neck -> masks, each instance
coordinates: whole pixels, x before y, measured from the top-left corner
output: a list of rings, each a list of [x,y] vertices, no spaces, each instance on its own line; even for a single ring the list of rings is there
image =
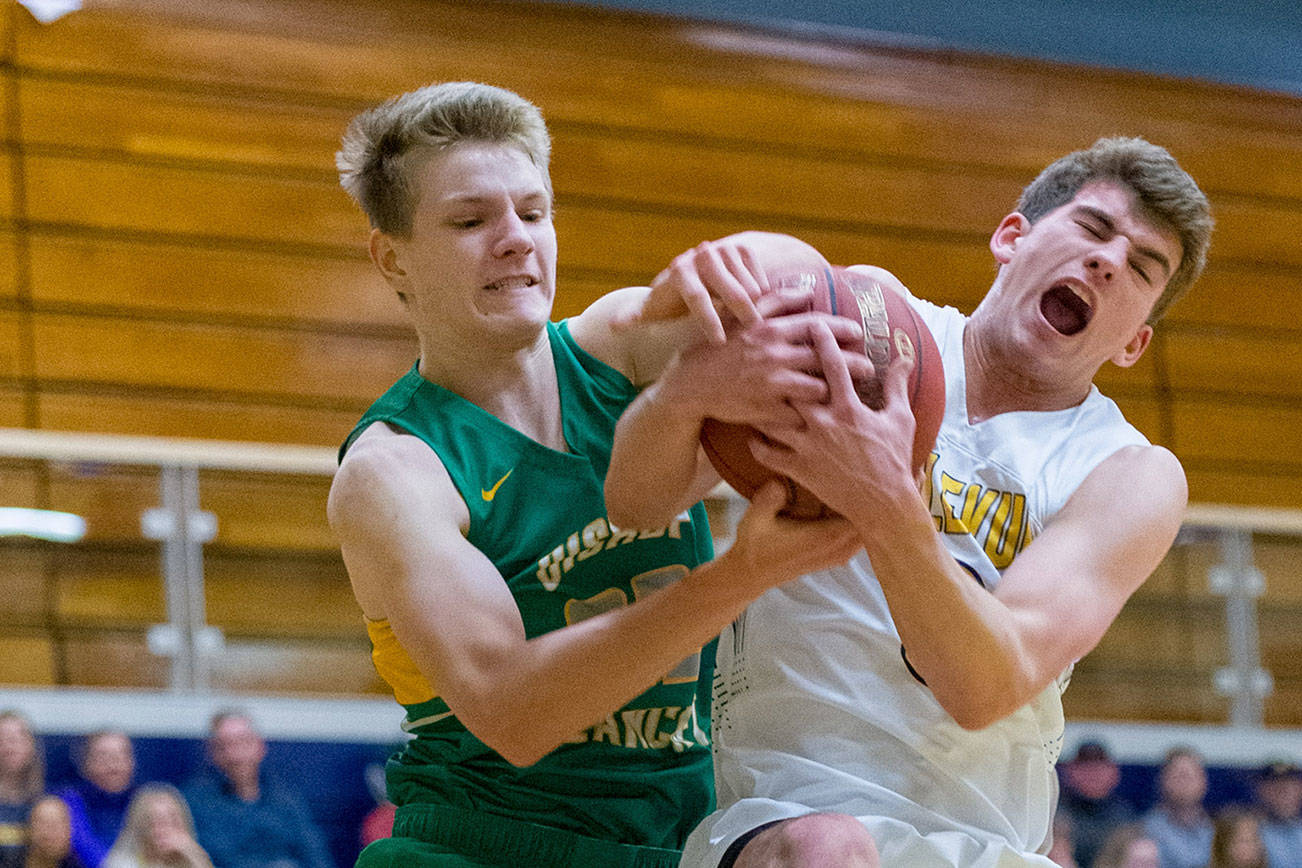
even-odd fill
[[[1181,825],[1190,826],[1196,825],[1203,815],[1203,810],[1200,804],[1180,804],[1166,803],[1167,810],[1172,819]]]
[[[503,350],[491,348],[459,353],[445,352],[445,345],[422,337],[419,372],[422,377],[466,399],[510,426],[548,447],[562,451],[566,448],[562,431],[558,385],[550,343],[546,330],[540,330],[537,339],[528,346]]]
[[[963,337],[968,422],[976,423],[1003,413],[1021,411],[1055,411],[1079,405],[1088,396],[1092,382],[1065,385],[1037,376],[1037,372],[1021,360],[1009,356],[1002,347],[986,338],[986,331],[982,329],[978,311],[965,326]]]
[[[260,792],[259,780],[255,777],[251,779],[232,780],[232,789],[237,796],[242,800],[248,802],[256,801],[259,798]]]

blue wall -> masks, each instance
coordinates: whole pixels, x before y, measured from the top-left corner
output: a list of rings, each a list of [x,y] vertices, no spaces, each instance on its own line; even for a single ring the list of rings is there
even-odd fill
[[[943,47],[1204,79],[1302,95],[1302,0],[1239,0],[1233,4],[1214,0],[978,0],[964,4],[942,0],[753,0],[545,0],[551,2],[649,11],[705,20],[732,21],[831,36],[932,48]]]

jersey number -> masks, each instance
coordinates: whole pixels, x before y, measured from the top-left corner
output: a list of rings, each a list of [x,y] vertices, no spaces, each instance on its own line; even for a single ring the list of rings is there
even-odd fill
[[[571,599],[565,605],[566,624],[573,624],[628,605],[629,601],[624,591],[618,588],[609,588],[587,599]],[[688,568],[683,565],[672,565],[655,569],[632,577],[630,583],[635,601],[675,583],[688,574]],[[664,684],[677,684],[698,681],[700,666],[700,654],[696,653],[684,660],[672,669],[659,683]]]

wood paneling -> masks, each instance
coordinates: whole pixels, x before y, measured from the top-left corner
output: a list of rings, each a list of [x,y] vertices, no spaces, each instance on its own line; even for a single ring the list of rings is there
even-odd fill
[[[18,93],[25,141],[40,147],[108,151],[144,159],[190,161],[196,163],[220,162],[272,169],[299,169],[312,176],[330,178],[341,131],[352,114],[351,110],[193,91],[180,91],[167,87],[29,77]],[[75,113],[65,109],[72,105],[79,107]]]
[[[12,636],[0,634],[0,684],[31,685],[36,686],[56,684],[55,670],[54,645],[49,638],[42,636]]]
[[[343,402],[363,408],[378,395],[377,384],[389,383],[406,372],[417,356],[414,338],[375,338],[289,329],[261,329],[196,323],[153,321],[49,314],[40,318],[34,328],[36,377],[63,382],[113,384],[267,396],[276,395],[317,399],[336,406]]]
[[[405,331],[407,321],[395,294],[386,286],[364,254],[342,258],[271,252],[262,249],[198,247],[192,244],[153,242],[97,237],[71,237],[34,233],[30,242],[32,301],[43,306],[72,306],[105,310],[135,309],[145,314],[168,315],[197,319],[260,318],[304,324],[323,323],[335,326],[383,326]]]
[[[337,545],[326,523],[325,506],[330,479],[322,477],[284,477],[265,474],[245,475],[213,471],[200,474],[200,508],[214,514],[218,526],[213,545],[243,549],[335,551]],[[157,473],[150,469],[121,469],[92,465],[52,469],[48,483],[50,507],[82,515],[87,520],[87,540],[99,543],[143,543],[140,527],[141,512],[161,504]]]
[[[206,439],[339,446],[362,414],[359,410],[335,410],[314,405],[258,404],[242,396],[220,398],[202,395],[187,399],[138,395],[100,394],[93,383],[83,389],[43,390],[37,404],[37,416],[43,429],[62,430]],[[8,423],[21,427],[21,421]]]
[[[28,187],[42,192],[28,198],[28,214],[33,221],[110,230],[305,244],[361,245],[364,241],[364,219],[336,184],[299,178],[103,159],[35,154],[25,159]]]

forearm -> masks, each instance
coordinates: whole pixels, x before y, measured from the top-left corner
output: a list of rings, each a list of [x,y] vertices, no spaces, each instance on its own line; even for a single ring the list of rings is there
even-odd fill
[[[855,522],[886,599],[911,665],[923,678],[937,700],[961,726],[974,729],[991,724],[1032,699],[1045,685],[1032,664],[1015,613],[982,586],[950,556],[920,498],[911,489],[899,492],[891,507],[875,509],[871,516]]]
[[[496,663],[480,669],[480,700],[474,708],[453,704],[454,711],[473,732],[514,764],[530,764],[633,699],[710,641],[742,611],[756,592],[746,590],[744,566],[726,556],[699,567],[682,580],[638,602],[534,638],[512,648]]]
[[[605,485],[606,504],[610,521],[618,527],[646,528],[663,526],[676,515],[697,501],[717,478],[703,472],[703,460],[699,440],[702,415],[687,402],[675,400],[672,374],[649,387],[629,406],[618,423]]]

